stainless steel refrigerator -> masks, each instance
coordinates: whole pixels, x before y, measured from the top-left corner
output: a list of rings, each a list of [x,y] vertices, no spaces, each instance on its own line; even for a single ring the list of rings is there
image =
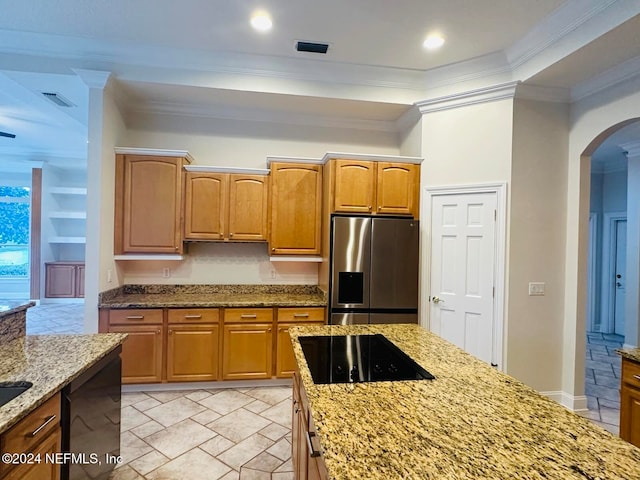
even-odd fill
[[[329,306],[329,323],[334,324],[401,323],[418,323],[419,224],[415,219],[363,216],[335,216],[331,218],[331,260]]]

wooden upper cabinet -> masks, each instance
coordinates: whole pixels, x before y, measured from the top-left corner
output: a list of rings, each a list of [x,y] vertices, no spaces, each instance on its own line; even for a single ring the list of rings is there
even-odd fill
[[[267,240],[268,188],[268,177],[263,175],[251,175],[229,174],[229,221],[228,236],[230,240],[240,240],[244,241],[251,240]]]
[[[222,173],[204,172],[187,172],[185,178],[185,229],[184,238],[198,240],[219,240],[224,238],[226,223],[226,205],[228,194],[228,175]]]
[[[181,223],[182,207],[182,166],[188,160],[184,158],[144,155],[117,154],[116,159],[115,232],[114,249],[116,254],[127,253],[182,253]]]
[[[377,202],[377,209],[376,213],[385,214],[391,214],[412,215],[417,218],[418,217],[419,177],[419,166],[415,164],[384,162],[377,162]]]
[[[409,215],[418,218],[419,175],[420,167],[416,164],[393,162],[385,162],[358,160],[334,159],[331,165],[331,170],[333,177],[333,212],[376,214]]]
[[[376,176],[375,163],[368,161],[336,160],[335,165],[335,179],[334,210],[338,212],[371,213],[375,202],[375,180]]]
[[[320,238],[321,226],[322,176],[322,166],[315,164],[302,164],[273,162],[271,166],[271,219],[270,240],[271,254],[298,255],[319,255],[321,248]]]
[[[267,241],[268,176],[262,175],[252,175],[209,172],[187,172],[185,179],[185,225],[184,238],[188,240]]]

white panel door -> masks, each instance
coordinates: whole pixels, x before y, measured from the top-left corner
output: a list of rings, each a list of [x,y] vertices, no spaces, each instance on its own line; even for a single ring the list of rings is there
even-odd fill
[[[438,195],[433,197],[431,231],[431,331],[488,363],[496,363],[494,353],[494,278],[496,238],[495,217],[497,198],[496,193],[474,193],[470,194]]]
[[[620,335],[625,335],[625,297],[626,269],[626,250],[627,224],[627,220],[617,220],[615,233],[616,237],[615,242],[615,277],[613,280],[615,286],[614,291],[615,298],[614,305],[614,333]]]

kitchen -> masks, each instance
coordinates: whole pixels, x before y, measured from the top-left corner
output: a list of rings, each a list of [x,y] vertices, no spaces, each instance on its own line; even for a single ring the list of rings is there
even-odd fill
[[[265,246],[198,244],[183,262],[113,261],[113,218],[114,164],[113,147],[132,145],[147,148],[188,149],[200,165],[232,165],[264,169],[267,156],[272,154],[317,158],[332,150],[375,154],[419,156],[426,158],[421,170],[421,185],[454,185],[506,181],[510,188],[509,259],[505,288],[508,294],[505,364],[508,372],[542,392],[556,392],[565,403],[579,403],[583,385],[578,374],[582,369],[580,310],[584,293],[580,289],[580,217],[581,202],[576,183],[582,173],[577,160],[593,139],[610,126],[634,117],[634,95],[621,102],[612,90],[611,99],[596,107],[586,99],[573,107],[576,119],[570,128],[567,104],[519,98],[506,85],[492,101],[468,103],[453,109],[437,109],[436,103],[422,105],[423,115],[414,125],[409,114],[405,119],[412,127],[401,132],[344,129],[344,121],[320,129],[303,124],[294,127],[239,118],[228,120],[153,113],[139,108],[122,115],[113,97],[119,90],[117,83],[102,91],[97,75],[84,74],[92,86],[90,96],[103,104],[105,115],[92,109],[92,126],[102,125],[99,135],[90,142],[87,266],[92,276],[87,279],[87,290],[94,299],[101,292],[122,284],[227,283],[272,283],[273,270],[279,283],[314,284],[318,282],[317,263],[271,263]],[[279,92],[273,102],[294,104],[301,123],[311,107]],[[527,297],[526,282],[541,280],[547,281],[547,295],[542,298]],[[97,310],[88,304],[87,331],[97,331]],[[163,98],[169,89],[148,83],[136,86]],[[316,112],[324,111],[323,103],[340,111],[338,103],[309,99]],[[428,96],[446,105],[447,93],[434,89]],[[140,92],[128,84],[131,105]],[[452,125],[475,135],[461,135],[451,130]],[[262,99],[245,92],[242,97],[259,103]],[[532,249],[537,252],[542,243],[546,255],[529,255]],[[482,170],[474,164],[477,158],[483,159]],[[168,279],[162,276],[165,267],[171,272]],[[422,312],[430,309],[428,303],[421,304]],[[474,85],[459,88],[474,92]],[[427,299],[429,292],[423,291],[420,298]],[[475,93],[480,100],[485,91]],[[614,6],[609,14],[619,13]],[[542,167],[531,170],[532,163]],[[112,283],[107,282],[111,270]]]

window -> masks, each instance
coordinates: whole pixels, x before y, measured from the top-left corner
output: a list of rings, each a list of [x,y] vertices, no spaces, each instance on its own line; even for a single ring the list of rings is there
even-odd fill
[[[30,212],[30,187],[16,187],[0,186],[0,277],[26,277],[29,273],[29,234]]]

